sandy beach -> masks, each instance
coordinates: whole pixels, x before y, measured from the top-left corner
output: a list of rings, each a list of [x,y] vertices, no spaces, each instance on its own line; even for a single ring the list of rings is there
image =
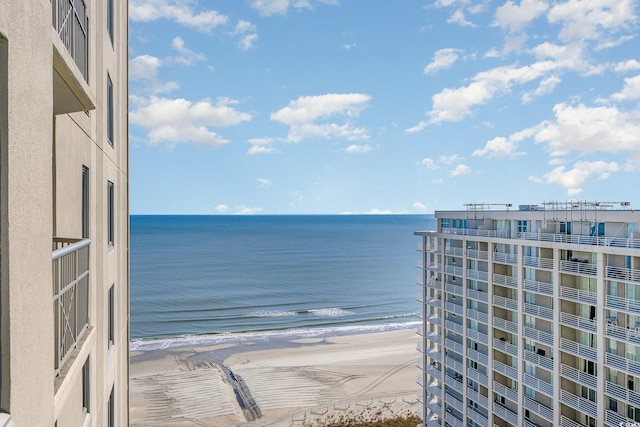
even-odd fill
[[[130,425],[137,426],[311,426],[320,420],[356,414],[378,413],[382,414],[418,412],[417,394],[420,387],[415,382],[418,375],[416,343],[418,339],[414,329],[398,330],[354,335],[322,336],[266,343],[262,341],[144,351],[132,351],[130,362]]]

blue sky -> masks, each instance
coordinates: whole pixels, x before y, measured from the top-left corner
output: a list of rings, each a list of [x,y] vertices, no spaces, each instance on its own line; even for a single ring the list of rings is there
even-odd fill
[[[637,207],[638,162],[640,158],[640,65],[638,0],[438,0],[434,1],[342,0],[130,0],[130,96],[130,205],[133,214],[273,214],[422,213],[448,209],[463,209],[466,202],[533,204],[554,200],[629,201]]]

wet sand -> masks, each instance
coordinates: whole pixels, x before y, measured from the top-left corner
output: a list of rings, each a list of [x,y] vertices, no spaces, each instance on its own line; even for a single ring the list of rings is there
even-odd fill
[[[362,334],[293,339],[276,343],[252,342],[131,352],[130,377],[130,426],[210,426],[215,427],[238,426],[294,426],[313,425],[315,420],[352,414],[375,413],[388,416],[392,413],[418,412],[417,394],[419,390],[416,380],[419,374],[416,364],[419,354],[416,350],[417,336],[413,328],[393,331]],[[249,421],[257,413],[261,418]]]

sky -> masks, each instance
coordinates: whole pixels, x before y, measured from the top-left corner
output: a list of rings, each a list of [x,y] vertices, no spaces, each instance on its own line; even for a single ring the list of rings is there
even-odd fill
[[[639,208],[640,115],[639,0],[401,0],[129,0],[129,52],[130,206],[132,214],[419,214],[442,210],[463,210],[466,203],[523,204],[577,200],[617,203],[627,201]]]

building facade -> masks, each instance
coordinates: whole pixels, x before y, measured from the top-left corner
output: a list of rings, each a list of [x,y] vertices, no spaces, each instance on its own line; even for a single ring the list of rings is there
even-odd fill
[[[491,205],[469,204],[466,210],[436,212],[437,230],[415,232],[422,239],[419,247],[422,257],[419,264],[422,308],[421,349],[423,418],[427,426],[567,427],[640,425],[640,213],[630,208],[629,203],[554,202],[513,208],[507,204],[496,210]]]
[[[2,0],[0,8],[0,426],[127,426],[128,420],[129,267],[127,86],[128,0]]]

